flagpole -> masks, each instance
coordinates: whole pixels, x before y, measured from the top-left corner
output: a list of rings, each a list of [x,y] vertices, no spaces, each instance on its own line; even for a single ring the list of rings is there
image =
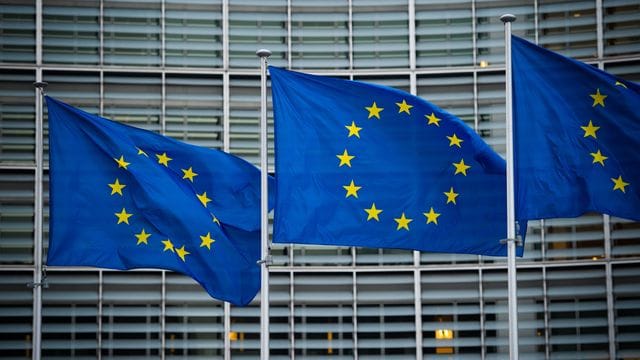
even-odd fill
[[[504,14],[499,19],[504,23],[505,31],[505,44],[506,94],[506,135],[507,157],[506,161],[507,165],[507,235],[508,257],[507,261],[508,269],[508,288],[509,354],[510,360],[518,360],[518,323],[517,300],[516,257],[516,235],[514,191],[514,162],[513,139],[512,96],[512,77],[511,54],[511,23],[516,20],[516,16],[509,14]]]
[[[35,158],[36,162],[35,183],[34,226],[34,275],[33,282],[27,285],[33,288],[33,325],[32,356],[34,360],[38,360],[41,358],[42,316],[42,290],[43,284],[46,279],[43,279],[43,229],[42,227],[43,195],[43,102],[45,93],[44,90],[48,84],[46,82],[39,81],[32,83],[37,90],[36,101],[36,129]]]
[[[260,151],[261,157],[260,161],[261,171],[261,258],[260,262],[261,270],[260,310],[261,321],[260,344],[260,358],[263,360],[269,359],[269,276],[268,267],[270,264],[270,257],[268,243],[268,187],[267,178],[268,174],[267,151],[267,91],[266,87],[267,77],[266,71],[267,67],[267,58],[271,55],[271,51],[266,49],[260,49],[255,54],[260,57],[261,69],[261,94],[260,127]]]

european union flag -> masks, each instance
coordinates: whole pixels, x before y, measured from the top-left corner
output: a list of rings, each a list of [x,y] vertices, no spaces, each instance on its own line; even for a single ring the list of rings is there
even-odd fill
[[[419,98],[389,87],[306,74],[270,67],[275,119],[276,185],[277,190],[274,224],[274,242],[319,244],[408,249],[439,252],[506,256],[506,245],[499,242],[506,237],[506,162],[496,153],[471,129],[458,118]]]
[[[516,217],[521,220],[563,217],[575,217],[589,211],[593,211],[640,221],[640,113],[637,108],[640,103],[640,85],[623,80],[589,65],[565,57],[513,36],[512,43],[513,91],[516,208]]]
[[[88,113],[46,96],[49,118],[51,216],[48,265],[92,266],[115,269],[156,268],[172,270],[190,276],[202,285],[211,296],[240,305],[249,303],[260,288],[260,269],[256,262],[260,256],[260,171],[248,162],[227,153],[186,144],[154,133],[115,122]]]

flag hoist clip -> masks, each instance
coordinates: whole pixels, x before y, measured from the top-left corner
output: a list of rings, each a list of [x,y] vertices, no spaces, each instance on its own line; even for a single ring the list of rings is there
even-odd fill
[[[39,282],[28,282],[26,285],[27,287],[32,288],[40,287],[44,288],[48,288],[49,286],[47,279],[46,267],[47,266],[43,265],[42,270],[42,274],[41,281]]]
[[[48,85],[48,82],[41,82],[37,81],[39,82],[33,82],[34,88],[35,86],[38,90],[39,88],[40,93],[42,96],[46,95],[45,93],[45,89]]]
[[[520,234],[520,226],[519,222],[516,221],[515,223],[516,233],[516,237],[513,239],[500,239],[500,244],[506,244],[510,241],[515,241],[515,245],[518,246],[523,246],[522,236]]]

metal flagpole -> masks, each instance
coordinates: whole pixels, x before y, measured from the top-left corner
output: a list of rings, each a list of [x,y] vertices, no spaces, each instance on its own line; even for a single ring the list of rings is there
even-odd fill
[[[33,324],[32,357],[35,360],[39,360],[41,357],[42,291],[43,284],[46,279],[43,279],[43,266],[42,262],[43,242],[42,217],[43,205],[43,143],[43,111],[44,89],[48,84],[46,82],[39,81],[32,83],[37,90],[36,103],[36,136],[35,157],[36,161],[35,184],[34,223],[34,280],[28,286],[33,287]]]
[[[260,260],[261,272],[260,311],[261,320],[260,343],[260,358],[263,360],[269,359],[269,276],[268,267],[270,264],[270,256],[268,244],[268,187],[267,178],[268,174],[267,151],[267,98],[266,79],[267,58],[271,55],[271,51],[266,49],[261,49],[256,52],[261,62],[261,112],[260,122],[261,186],[261,249],[262,259]]]
[[[511,54],[511,23],[517,19],[513,14],[504,14],[500,18],[505,27],[505,43],[506,93],[506,121],[507,169],[507,234],[508,256],[507,262],[508,266],[508,290],[509,334],[509,358],[512,360],[518,360],[518,323],[517,300],[516,257],[516,245],[517,241],[516,236],[514,192],[514,163],[513,140],[512,97],[512,77]]]

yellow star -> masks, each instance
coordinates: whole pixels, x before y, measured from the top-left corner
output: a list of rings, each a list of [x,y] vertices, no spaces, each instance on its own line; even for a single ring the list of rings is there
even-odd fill
[[[162,241],[161,241],[164,245],[164,247],[163,252],[168,250],[175,253],[174,246],[170,240],[171,239],[167,239]]]
[[[111,195],[118,194],[122,196],[123,195],[122,190],[127,185],[121,184],[120,185],[119,180],[117,177],[115,181],[113,184],[108,184],[109,188],[110,186],[112,190],[111,193]]]
[[[355,185],[353,180],[350,181],[352,182],[348,185],[343,187],[347,192],[345,197],[348,198],[349,196],[353,196],[356,198],[358,198],[357,191],[361,189],[361,186],[357,186]]]
[[[144,155],[142,156],[148,157],[148,155],[141,149],[137,147],[135,148],[138,150],[137,154],[140,155]]]
[[[379,221],[379,217],[377,216],[384,210],[378,209],[377,210],[375,203],[372,203],[372,204],[371,208],[365,209],[363,210],[368,213],[367,221],[374,219],[377,221]]]
[[[349,155],[346,149],[345,149],[342,155],[336,155],[340,160],[340,162],[339,167],[340,167],[346,164],[349,167],[351,167],[351,163],[349,162],[356,156]]]
[[[168,157],[166,153],[166,152],[162,154],[156,154],[156,156],[158,159],[158,163],[163,165],[166,167],[168,167],[168,162],[172,160],[172,158]]]
[[[213,214],[211,214],[212,216],[212,221],[218,225],[219,226],[221,226],[219,219]]]
[[[429,114],[431,115],[425,115],[425,116],[428,120],[428,125],[432,125],[433,124],[437,126],[439,126],[439,121],[440,123],[441,119],[437,118],[435,114],[433,113]]]
[[[626,89],[627,89],[627,87],[624,83],[617,81],[615,82],[615,86],[620,86]]]
[[[117,216],[118,220],[117,224],[123,223],[129,224],[128,220],[132,215],[131,213],[127,213],[124,207],[120,213],[115,213],[115,216]]]
[[[458,138],[455,133],[451,136],[446,136],[450,143],[449,145],[450,147],[455,145],[461,148],[461,142],[465,141],[463,140]]]
[[[356,126],[355,122],[352,121],[351,125],[347,126],[345,126],[349,131],[348,137],[355,136],[359,138],[360,138],[359,133],[359,132],[362,128]]]
[[[365,107],[365,109],[369,111],[368,118],[375,117],[378,119],[380,119],[380,112],[385,109],[381,108],[378,108],[375,101],[372,105],[371,107]]]
[[[454,175],[461,173],[465,176],[467,175],[466,172],[471,166],[467,165],[464,163],[464,159],[460,159],[462,160],[458,163],[453,163],[453,164],[456,169]]]
[[[594,126],[591,120],[589,120],[589,124],[586,126],[581,126],[581,127],[585,132],[583,137],[586,137],[591,136],[595,138],[597,138],[596,133],[597,129],[598,131],[600,127],[598,126]]]
[[[596,150],[598,151],[595,153],[590,153],[591,156],[593,156],[593,162],[591,163],[600,163],[603,167],[604,165],[604,160],[608,159],[609,158],[603,155],[602,155],[600,150]]]
[[[192,167],[187,168],[189,169],[181,169],[181,170],[183,173],[184,174],[183,179],[188,179],[192,182],[194,181],[193,178],[198,175],[197,173],[193,172]]]
[[[206,207],[208,202],[212,201],[212,200],[208,198],[206,192],[201,193],[203,194],[197,194],[198,199],[200,200],[202,204]]]
[[[438,224],[437,219],[441,214],[434,211],[433,207],[431,207],[429,212],[427,213],[423,213],[423,215],[427,217],[426,222],[427,224],[432,223]]]
[[[453,187],[450,187],[450,189],[448,192],[444,192],[444,193],[447,197],[447,204],[453,202],[451,203],[457,204],[456,201],[457,196],[459,196],[459,193],[455,193]]]
[[[118,167],[120,168],[124,168],[126,170],[128,165],[130,165],[130,163],[126,162],[124,159],[123,155],[118,159],[114,158],[114,160],[118,163]]]
[[[215,239],[212,239],[210,235],[210,232],[209,232],[205,235],[207,236],[200,236],[201,240],[201,244],[200,247],[207,247],[210,251],[211,249],[211,244],[215,242]]]
[[[413,221],[414,220],[405,217],[405,213],[403,212],[400,218],[394,218],[394,219],[397,223],[397,230],[399,230],[403,228],[409,231],[409,223]]]
[[[145,232],[144,227],[141,232],[139,234],[135,234],[135,236],[137,239],[137,244],[135,245],[140,245],[141,243],[148,244],[148,238],[152,235],[150,234]]]
[[[406,102],[403,98],[402,103],[396,103],[396,104],[399,108],[398,114],[399,113],[405,112],[410,115],[410,110],[413,106],[406,103]]]
[[[590,98],[591,96],[594,100],[592,107],[595,107],[596,105],[600,105],[605,108],[604,99],[609,96],[607,95],[600,94],[599,89],[599,87],[596,92],[596,94],[590,94]]]
[[[620,189],[623,193],[625,193],[625,187],[629,185],[629,183],[624,182],[620,175],[617,179],[611,178],[611,179],[614,183],[613,191]]]
[[[184,263],[186,261],[185,257],[191,253],[185,250],[185,246],[184,245],[180,248],[176,249],[176,252],[177,254],[181,259]]]

